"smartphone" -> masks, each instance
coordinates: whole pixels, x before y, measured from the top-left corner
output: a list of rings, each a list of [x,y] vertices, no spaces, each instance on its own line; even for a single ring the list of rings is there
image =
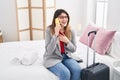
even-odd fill
[[[60,24],[58,17],[57,19],[56,17],[55,22],[56,26],[59,26]]]

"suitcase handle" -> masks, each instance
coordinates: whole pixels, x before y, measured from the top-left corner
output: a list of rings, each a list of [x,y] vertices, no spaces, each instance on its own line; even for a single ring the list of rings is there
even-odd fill
[[[95,44],[96,40],[95,42],[95,36],[97,32],[98,31],[92,31],[88,32],[88,40],[87,53],[87,64],[86,65],[88,69],[88,61],[89,55],[88,57],[89,51],[89,38],[90,34],[94,33],[94,44],[93,42],[94,46],[93,59],[93,64],[95,64]]]
[[[97,32],[95,31],[91,31],[89,32],[88,33],[88,38],[92,32],[93,33],[96,35]]]

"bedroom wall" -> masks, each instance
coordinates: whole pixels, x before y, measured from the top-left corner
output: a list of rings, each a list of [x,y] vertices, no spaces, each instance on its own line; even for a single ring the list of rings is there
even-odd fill
[[[0,6],[1,4],[0,11],[1,9],[0,14],[0,27],[3,33],[3,36],[4,42],[12,41],[16,41],[18,40],[18,36],[16,22],[16,13],[15,4],[15,0],[0,0]],[[82,14],[81,9],[82,0],[56,0],[56,7],[58,8],[62,8],[66,9],[69,13],[71,17],[71,25],[74,27],[78,27],[81,23],[81,18]]]
[[[76,31],[79,36],[85,28],[88,23],[92,21],[94,21],[95,17],[93,16],[95,15],[94,8],[95,8],[94,4],[95,0],[56,0],[56,8],[62,8],[66,9],[69,13],[71,17],[71,24],[72,26]],[[0,14],[0,27],[3,33],[3,36],[4,42],[12,41],[16,41],[18,40],[18,36],[16,22],[16,13],[15,4],[15,0],[0,0],[0,6],[1,4],[0,11],[1,9]],[[120,31],[120,28],[118,28],[120,25],[119,20],[120,22],[120,15],[119,17],[120,11],[119,12],[120,8],[120,4],[119,6],[120,1],[118,0],[109,0],[110,4],[108,8],[108,21],[107,23],[109,28],[115,28]]]
[[[120,1],[120,0],[109,0],[108,11],[108,18],[106,19],[108,19],[107,23],[107,27],[111,29],[116,29],[114,30],[120,31],[120,27],[119,29],[120,25],[120,3],[119,5]]]
[[[86,25],[90,22],[94,22],[95,18],[95,0],[56,0],[57,3],[56,6],[57,4],[56,8],[63,8],[68,11],[68,12],[70,15],[71,19],[71,23],[72,27],[76,30],[76,33],[79,37],[83,31],[86,27]],[[62,5],[60,4],[63,3]]]
[[[95,1],[97,0],[82,0],[82,9],[81,7],[82,12],[82,16],[81,20],[82,18],[81,22],[82,21],[80,34],[81,36],[81,34],[87,26],[87,24],[91,22],[95,22],[95,7],[96,9],[95,5]]]
[[[2,31],[3,35],[3,40],[7,42],[8,41],[14,41],[18,40],[18,36],[16,24],[16,16],[15,12],[16,14],[15,9],[15,2],[14,1],[16,0],[0,0],[0,7],[1,5],[0,10],[0,27]]]
[[[76,34],[78,33],[79,34],[80,33],[80,29],[82,22],[82,14],[83,16],[82,11],[82,6],[83,0],[56,0],[56,8],[60,9],[59,8],[65,9],[69,14],[70,16],[70,25],[71,25],[74,30],[75,28]],[[74,4],[73,5],[73,3],[74,3]]]

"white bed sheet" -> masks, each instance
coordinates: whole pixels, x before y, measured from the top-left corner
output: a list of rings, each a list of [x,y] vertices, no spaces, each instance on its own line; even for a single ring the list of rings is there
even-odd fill
[[[52,73],[48,70],[42,65],[43,60],[43,56],[45,49],[45,44],[44,40],[39,40],[41,41],[37,40],[39,41],[29,41],[13,42],[1,43],[0,46],[0,80],[58,80],[58,78]],[[39,58],[33,65],[29,66],[22,65],[16,64],[14,64],[11,62],[13,58],[18,57],[23,57],[24,53],[28,53],[29,54],[30,52],[34,52],[39,54]],[[87,52],[87,46],[83,44],[78,41],[77,42],[77,51],[73,54],[76,56],[83,59],[83,63],[80,63],[81,68],[85,68],[86,66],[86,60],[87,56],[86,58]],[[109,56],[96,54],[96,62],[102,62],[110,66],[114,66],[113,65],[112,63],[115,61],[114,58],[113,58]],[[94,50],[90,49],[89,54],[90,58],[89,59],[89,65],[92,64],[93,51]]]
[[[58,78],[44,67],[42,64],[44,51],[45,50],[44,47],[45,43],[44,45],[44,40],[40,40],[42,41],[29,41],[13,42],[1,43],[0,46],[0,80],[58,80]],[[31,52],[35,52],[39,54],[39,58],[33,65],[29,66],[22,65],[18,64],[15,64],[11,61],[16,57],[23,57],[24,53],[25,53],[29,52],[27,53]]]

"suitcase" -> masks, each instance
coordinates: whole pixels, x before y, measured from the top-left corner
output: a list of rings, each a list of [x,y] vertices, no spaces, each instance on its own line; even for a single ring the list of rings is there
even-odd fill
[[[95,40],[96,31],[90,31],[88,34],[88,41],[87,54],[87,61],[86,68],[82,69],[81,74],[81,80],[109,80],[109,67],[103,63],[98,63],[100,62],[96,63],[95,62],[95,43],[96,45]],[[89,51],[89,38],[90,34],[93,34],[94,32],[94,48],[93,52],[94,50],[93,55],[93,64],[89,66],[88,65],[88,61],[89,55],[88,57]]]

